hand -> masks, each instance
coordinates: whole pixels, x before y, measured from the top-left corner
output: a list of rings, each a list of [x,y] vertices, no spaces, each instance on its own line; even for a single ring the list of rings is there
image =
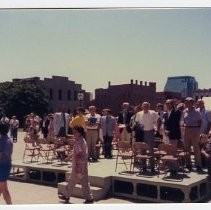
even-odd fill
[[[168,136],[169,136],[169,133],[171,133],[167,130],[165,130],[165,135]]]
[[[206,158],[209,158],[210,160],[211,156],[211,155],[207,153],[206,152],[206,156],[205,154]]]
[[[70,159],[71,158],[67,157],[63,160],[66,162],[68,162]]]

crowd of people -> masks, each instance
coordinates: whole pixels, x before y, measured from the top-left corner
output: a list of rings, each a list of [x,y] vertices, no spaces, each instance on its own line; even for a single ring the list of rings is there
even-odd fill
[[[160,139],[164,143],[174,145],[175,148],[182,146],[187,153],[186,167],[190,172],[193,167],[190,154],[194,154],[195,167],[197,172],[201,174],[203,167],[207,167],[209,176],[211,177],[211,134],[210,130],[211,124],[211,110],[206,110],[204,102],[201,98],[195,102],[193,98],[187,97],[183,103],[179,103],[175,100],[171,99],[166,100],[164,104],[158,103],[153,111],[149,102],[145,102],[132,108],[128,102],[122,103],[122,109],[117,116],[113,116],[110,109],[103,109],[101,114],[97,113],[96,106],[90,106],[87,111],[82,107],[77,108],[75,116],[68,114],[66,106],[61,106],[60,110],[55,113],[47,114],[42,118],[32,112],[26,116],[24,129],[29,137],[36,141],[40,136],[40,132],[43,138],[67,137],[71,133],[79,140],[75,142],[73,163],[80,167],[73,167],[71,176],[76,178],[79,170],[84,172],[83,176],[79,176],[83,183],[84,195],[87,199],[87,203],[93,202],[93,198],[91,194],[88,181],[87,162],[97,162],[99,158],[99,152],[96,146],[100,142],[102,145],[102,154],[107,159],[111,159],[113,155],[112,148],[112,143],[115,139],[119,141],[126,141],[130,142],[132,147],[134,142],[146,142],[149,146],[149,154],[154,157],[154,148],[156,143],[155,139]],[[17,142],[17,132],[19,125],[18,119],[14,115],[10,120],[6,116],[2,116],[0,125],[7,124],[10,131],[9,132],[13,142]],[[66,194],[61,197],[61,199],[69,200],[72,189],[77,179],[73,179],[71,183],[68,184]],[[153,157],[150,161],[150,170],[155,173],[155,163]],[[206,142],[201,143],[200,139],[205,136],[209,137]],[[173,176],[177,172],[173,167],[170,172]],[[0,147],[0,154],[4,148]],[[143,170],[147,170],[145,167]]]

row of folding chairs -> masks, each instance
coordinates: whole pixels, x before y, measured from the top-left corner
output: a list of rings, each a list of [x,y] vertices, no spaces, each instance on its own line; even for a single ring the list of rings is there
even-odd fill
[[[173,165],[179,170],[181,170],[184,174],[185,168],[185,160],[188,154],[188,153],[184,151],[184,148],[176,148],[174,145],[170,144],[160,143],[157,148],[153,148],[153,154],[150,154],[150,148],[148,144],[144,142],[134,142],[132,146],[131,146],[130,142],[120,141],[117,144],[117,149],[118,147],[116,159],[115,172],[117,171],[117,168],[119,164],[123,164],[125,166],[126,172],[133,173],[134,173],[135,168],[139,168],[139,174],[145,165],[146,166],[145,164],[149,164],[152,159],[153,159],[156,170],[157,170],[158,176],[162,173],[166,176],[168,171],[169,171],[169,168]]]
[[[61,163],[66,160],[64,159],[69,156],[73,150],[73,147],[75,139],[73,137],[69,138],[42,138],[34,139],[29,137],[31,136],[26,136],[24,139],[25,145],[23,155],[23,162],[36,162],[41,161],[47,163],[52,163],[55,159],[59,161]]]

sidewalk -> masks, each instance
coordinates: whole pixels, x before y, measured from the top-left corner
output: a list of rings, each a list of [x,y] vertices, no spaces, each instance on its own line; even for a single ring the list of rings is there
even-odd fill
[[[36,184],[30,183],[26,183],[17,181],[13,181],[9,180],[8,183],[9,188],[12,198],[13,205],[14,204],[63,204],[63,201],[59,200],[57,196],[57,187],[54,187]],[[13,160],[21,160],[22,158],[25,143],[24,145],[23,139],[24,133],[19,131],[19,135],[18,142],[14,144]],[[96,204],[133,204],[138,202],[133,200],[128,200],[124,198],[107,198],[109,199],[104,199],[96,202]],[[82,204],[84,200],[79,198],[73,198],[75,197],[71,198],[70,202],[74,204]],[[5,203],[1,195],[0,200],[0,205]],[[145,202],[137,201],[140,203],[147,203]],[[211,202],[209,199],[208,203]]]
[[[57,196],[57,188],[53,187],[35,184],[15,181],[10,181],[9,179],[8,184],[8,185],[12,198],[13,205],[14,204],[63,204],[63,201],[60,201]],[[19,131],[18,136],[18,142],[14,144],[13,159],[13,160],[17,160],[22,159],[23,152],[25,143],[23,141],[24,133]],[[119,204],[128,203],[135,203],[132,201],[128,201],[124,199],[112,198],[108,198],[110,199],[101,200],[95,203],[104,204],[111,204],[115,203]],[[79,198],[71,198],[71,203],[78,204],[82,204],[84,200]],[[5,204],[2,195],[0,198],[0,205]]]

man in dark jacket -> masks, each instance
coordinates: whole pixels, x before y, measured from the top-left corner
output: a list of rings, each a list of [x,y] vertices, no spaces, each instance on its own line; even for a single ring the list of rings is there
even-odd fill
[[[121,141],[130,141],[131,139],[131,135],[132,131],[130,127],[130,122],[132,115],[133,117],[133,112],[129,111],[130,105],[128,102],[124,102],[122,106],[122,110],[118,115],[118,123],[117,121],[120,131],[120,137]]]
[[[170,99],[168,99],[165,104],[166,104],[167,110],[166,114],[165,112],[163,117],[164,119],[164,130],[167,137],[168,135],[169,141],[169,142],[177,147],[178,140],[181,139],[181,135],[180,124],[181,113],[180,111],[175,109],[174,105],[174,101]]]

